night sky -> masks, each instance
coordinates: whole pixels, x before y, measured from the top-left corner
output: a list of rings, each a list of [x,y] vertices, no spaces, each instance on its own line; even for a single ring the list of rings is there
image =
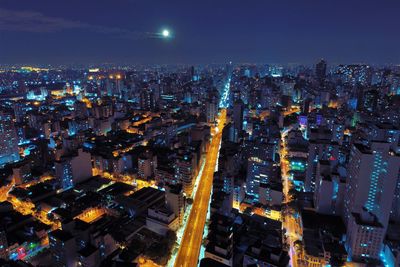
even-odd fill
[[[229,61],[244,63],[314,63],[320,58],[325,58],[331,63],[400,63],[400,0],[295,0],[291,1],[279,0],[99,0],[0,0],[0,63],[34,63],[38,64],[79,63],[187,63],[191,64],[206,63],[221,63]],[[166,27],[173,32],[174,38],[168,40],[152,37]]]

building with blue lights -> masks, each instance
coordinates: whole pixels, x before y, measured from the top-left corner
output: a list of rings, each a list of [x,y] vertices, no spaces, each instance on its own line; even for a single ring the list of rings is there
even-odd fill
[[[390,213],[392,206],[395,190],[397,184],[400,167],[400,157],[390,149],[391,144],[386,142],[379,142],[373,141],[369,147],[359,144],[355,144],[352,148],[350,154],[350,160],[348,168],[348,179],[347,188],[344,205],[344,219],[347,225],[347,246],[350,257],[356,261],[372,259],[379,259],[379,254],[382,248],[382,243],[388,226]]]
[[[18,161],[20,159],[18,147],[18,137],[14,125],[12,115],[0,114],[0,166],[10,162]]]
[[[260,184],[268,184],[271,178],[273,162],[271,161],[263,160],[257,157],[250,157],[248,160],[247,170],[246,185],[246,193],[253,196],[257,201],[260,197]]]

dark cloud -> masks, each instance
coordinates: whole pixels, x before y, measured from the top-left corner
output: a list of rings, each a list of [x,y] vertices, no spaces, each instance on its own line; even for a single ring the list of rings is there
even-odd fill
[[[120,28],[94,25],[77,21],[69,20],[62,18],[45,16],[44,14],[32,11],[16,11],[0,8],[0,31],[20,32],[43,33],[53,33],[68,30],[79,30],[100,33],[115,36],[113,37],[132,39],[142,39],[147,37],[147,33],[136,32]]]

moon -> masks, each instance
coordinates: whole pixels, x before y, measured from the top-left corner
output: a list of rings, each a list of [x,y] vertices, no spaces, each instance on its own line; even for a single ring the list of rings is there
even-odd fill
[[[170,34],[169,30],[165,29],[162,31],[162,36],[166,38],[167,38],[171,35]]]
[[[175,36],[173,32],[167,28],[162,28],[155,32],[146,32],[146,38],[153,39],[164,39],[166,40],[173,39]]]

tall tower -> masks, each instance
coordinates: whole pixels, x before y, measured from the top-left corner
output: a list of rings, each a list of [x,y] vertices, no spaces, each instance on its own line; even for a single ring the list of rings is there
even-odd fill
[[[153,92],[149,89],[147,88],[143,88],[140,92],[140,108],[143,110],[151,110],[155,108],[155,101]]]
[[[181,184],[182,184],[184,193],[188,196],[192,195],[194,183],[193,182],[193,178],[195,170],[195,164],[194,162],[195,160],[192,154],[191,154],[187,152],[182,154],[177,155],[175,165],[175,178],[176,176]]]
[[[11,115],[4,114],[0,114],[0,166],[10,162],[18,161],[20,157],[19,158],[18,141],[18,137],[14,125],[13,119]]]
[[[317,79],[321,81],[325,79],[326,75],[327,64],[325,60],[323,59],[322,59],[316,64],[315,71],[315,72]]]
[[[236,143],[238,139],[239,138],[243,128],[244,107],[244,104],[242,100],[239,100],[235,102],[233,106],[233,123],[234,139]]]
[[[206,118],[208,123],[212,123],[216,121],[215,120],[218,114],[218,106],[217,102],[213,99],[209,98],[205,104],[206,112]]]
[[[347,246],[349,255],[355,260],[362,260],[366,258],[379,259],[379,254],[384,237],[388,224],[396,187],[399,175],[400,165],[400,156],[390,149],[391,143],[372,141],[370,148],[360,144],[356,144],[352,147],[348,171],[348,178],[347,187],[344,204],[344,218],[347,225]]]
[[[190,76],[192,81],[195,81],[196,79],[195,74],[195,70],[194,66],[191,66],[190,69]]]

